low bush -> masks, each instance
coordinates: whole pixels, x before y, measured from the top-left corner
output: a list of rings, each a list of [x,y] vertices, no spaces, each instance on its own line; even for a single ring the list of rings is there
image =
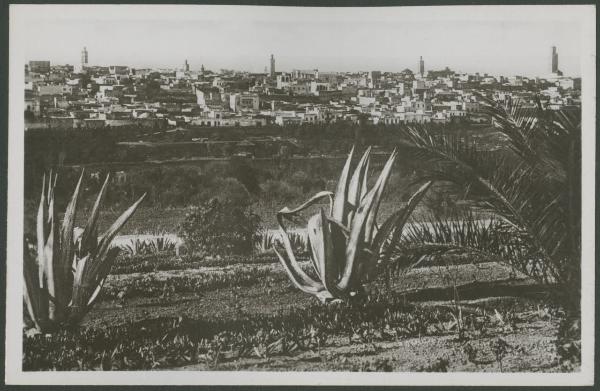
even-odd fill
[[[260,217],[248,210],[247,206],[231,201],[223,201],[213,198],[187,214],[185,219],[180,228],[181,235],[189,249],[193,251],[201,251],[215,255],[248,255],[253,252],[255,239],[260,227]]]
[[[179,257],[171,253],[164,252],[147,255],[143,254],[131,256],[123,256],[118,258],[110,273],[114,275],[119,274],[142,273],[161,271],[192,269],[196,269],[203,267],[228,266],[242,264],[270,264],[279,262],[274,252],[268,252],[246,256],[233,255],[216,257],[199,254],[192,254],[191,256]],[[307,258],[300,258],[300,260],[307,260]]]
[[[254,267],[246,270],[233,270],[221,272],[202,272],[189,275],[185,274],[172,276],[164,278],[149,274],[143,275],[137,278],[132,278],[124,280],[109,281],[105,284],[105,288],[100,295],[100,300],[108,300],[123,299],[135,297],[165,297],[173,294],[192,293],[198,293],[231,286],[247,286],[261,284],[265,284],[284,279],[283,271],[279,275],[268,268],[258,268]]]
[[[155,254],[161,252],[175,252],[177,245],[176,241],[168,235],[161,235],[148,238],[139,238],[133,239],[119,246],[120,249],[129,255],[148,254]]]
[[[293,200],[299,197],[299,195],[302,195],[302,191],[300,187],[291,184],[284,180],[279,180],[269,179],[262,184],[262,190],[266,195],[266,199],[277,200],[283,202],[288,202]]]

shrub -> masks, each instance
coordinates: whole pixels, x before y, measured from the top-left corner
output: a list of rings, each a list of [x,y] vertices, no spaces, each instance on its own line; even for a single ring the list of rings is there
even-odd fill
[[[178,244],[175,239],[168,235],[161,235],[148,238],[134,238],[119,246],[122,251],[130,255],[135,255],[140,254],[144,255],[151,254],[155,254],[163,252],[175,252]]]
[[[214,197],[218,199],[222,203],[227,203],[244,207],[248,206],[251,202],[250,194],[244,185],[234,178],[228,177],[224,178],[218,178],[213,181],[212,186],[212,193],[217,193]]]
[[[280,200],[285,202],[293,200],[303,193],[300,188],[290,184],[286,181],[282,180],[267,180],[262,186],[262,190],[272,199]]]
[[[248,210],[247,206],[229,201],[225,201],[214,198],[189,212],[180,228],[180,233],[189,249],[193,251],[202,251],[217,255],[243,255],[252,253],[255,239],[260,227],[260,218]]]

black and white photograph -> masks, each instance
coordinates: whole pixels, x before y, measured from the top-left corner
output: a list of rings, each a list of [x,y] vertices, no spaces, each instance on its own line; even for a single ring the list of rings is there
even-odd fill
[[[6,382],[10,384],[292,385],[590,385],[594,382],[596,5],[525,5],[330,7],[243,5],[118,5],[12,4],[9,8],[9,95],[7,219]]]

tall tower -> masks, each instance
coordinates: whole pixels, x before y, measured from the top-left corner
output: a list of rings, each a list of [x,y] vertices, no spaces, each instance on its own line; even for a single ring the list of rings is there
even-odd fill
[[[184,70],[185,72],[189,72],[190,69],[189,64],[187,60],[187,58],[184,63]]]
[[[558,73],[558,54],[555,46],[552,46],[552,55],[551,59],[552,67],[552,73]]]
[[[423,77],[424,73],[424,61],[421,55],[419,62],[419,72],[422,77]]]
[[[84,70],[88,65],[88,52],[86,48],[85,46],[81,52],[81,69]]]
[[[270,63],[270,75],[272,78],[275,77],[275,59],[273,54],[271,54]]]

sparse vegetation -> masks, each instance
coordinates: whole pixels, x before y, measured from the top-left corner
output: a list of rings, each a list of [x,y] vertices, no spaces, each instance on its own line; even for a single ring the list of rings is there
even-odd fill
[[[99,175],[122,170],[126,178],[112,181],[106,198],[107,212],[97,217],[98,227],[109,226],[119,210],[147,191],[149,208],[138,210],[126,233],[173,232],[178,226],[189,251],[176,255],[168,237],[150,243],[134,240],[117,256],[91,311],[80,318],[81,327],[67,330],[59,327],[52,335],[24,335],[24,370],[145,370],[187,366],[191,369],[226,370],[293,368],[301,370],[400,371],[435,371],[523,370],[574,371],[579,365],[576,316],[569,319],[556,302],[525,298],[479,303],[480,288],[462,289],[467,284],[488,272],[478,264],[510,259],[514,274],[507,268],[491,271],[490,281],[525,277],[519,272],[528,259],[539,259],[518,243],[528,241],[506,225],[505,219],[482,205],[490,196],[479,189],[437,183],[411,197],[420,184],[440,178],[420,177],[438,162],[425,162],[403,152],[395,158],[398,167],[390,171],[387,181],[361,180],[360,173],[370,156],[371,171],[384,171],[392,145],[405,136],[395,135],[393,142],[359,162],[356,180],[348,167],[345,190],[348,201],[353,181],[383,194],[379,214],[385,223],[371,228],[373,242],[384,237],[376,257],[364,249],[374,246],[365,240],[357,244],[357,252],[365,262],[355,262],[347,296],[325,306],[297,292],[273,249],[280,249],[280,235],[270,230],[276,223],[274,211],[285,203],[301,203],[310,193],[327,188],[322,200],[315,201],[311,211],[335,202],[339,182],[334,179],[348,160],[336,155],[297,160],[282,158],[265,161],[247,158],[196,163],[158,164],[151,166],[98,166]],[[310,256],[318,242],[291,228],[299,223],[291,212],[294,221],[286,235],[300,270],[315,282],[324,282]],[[63,166],[64,177],[55,190],[55,210],[66,209],[77,171]],[[300,136],[308,150],[336,154],[357,141],[349,138],[342,143],[306,141],[311,129]],[[103,184],[93,177],[80,190],[80,205],[86,210]],[[349,240],[327,214],[317,213],[329,232],[341,241],[344,255]],[[347,229],[357,214],[357,202],[347,202],[341,215]],[[375,134],[357,132],[363,142],[380,141]],[[408,213],[426,190],[428,195],[408,219]],[[498,339],[505,341],[510,348],[494,351]],[[165,150],[157,152],[156,159],[173,157]],[[558,329],[566,338],[555,341],[551,338]],[[31,213],[31,234],[35,238],[35,215]],[[132,151],[128,159],[149,159]],[[29,184],[27,194],[37,193],[37,185]],[[416,304],[410,300],[433,300],[441,302]],[[26,249],[35,255],[36,245],[31,243]],[[327,278],[338,283],[340,275],[333,274]],[[66,156],[71,163],[83,157]],[[466,134],[454,128],[456,138]],[[365,199],[362,185],[358,199]],[[85,218],[73,225],[84,226]],[[115,155],[107,146],[105,153]],[[525,361],[522,349],[528,349]],[[191,137],[194,132],[177,137]]]
[[[147,238],[132,238],[126,243],[119,245],[119,248],[125,253],[131,256],[138,255],[156,254],[162,252],[175,252],[177,244],[175,240],[170,235],[160,235]]]

